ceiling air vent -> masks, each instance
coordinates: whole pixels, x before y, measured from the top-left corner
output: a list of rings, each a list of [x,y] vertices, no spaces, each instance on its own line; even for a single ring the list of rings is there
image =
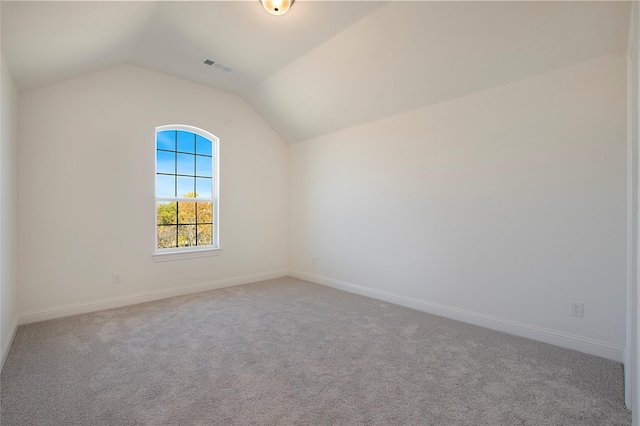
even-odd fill
[[[205,59],[204,64],[212,67],[226,72],[230,72],[234,69],[231,67],[218,62],[216,62],[210,59]]]

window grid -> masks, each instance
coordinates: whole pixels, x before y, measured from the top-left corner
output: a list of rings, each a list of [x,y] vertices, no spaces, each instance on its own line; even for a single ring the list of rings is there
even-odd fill
[[[157,224],[158,227],[167,227],[176,226],[176,247],[180,247],[178,242],[179,230],[180,226],[195,226],[196,233],[195,235],[196,247],[198,240],[198,225],[209,225],[213,226],[213,221],[209,221],[199,222],[198,220],[199,212],[198,208],[198,204],[211,204],[211,208],[213,208],[213,202],[201,202],[199,203],[194,201],[195,208],[194,213],[195,222],[190,222],[186,223],[180,221],[179,217],[180,211],[180,206],[181,202],[176,202],[176,212],[175,223],[161,224]]]
[[[215,244],[217,240],[217,229],[214,229],[214,208],[218,208],[213,196],[215,192],[213,187],[214,167],[213,161],[214,155],[214,142],[208,138],[200,137],[210,144],[212,155],[198,153],[198,135],[193,132],[182,131],[193,135],[193,152],[179,150],[179,143],[178,130],[171,130],[174,150],[159,148],[158,134],[162,132],[156,131],[156,152],[174,153],[174,173],[156,172],[156,175],[175,177],[174,182],[174,197],[158,197],[156,192],[156,233],[158,241],[160,228],[175,226],[175,246],[169,246],[159,247],[160,241],[156,242],[156,249],[200,246],[210,246]],[[175,216],[172,223],[158,223],[159,207],[161,202],[168,203],[175,203]],[[178,173],[179,164],[178,159],[178,154],[189,155],[193,156],[193,174]],[[188,197],[189,193],[178,196],[178,177],[184,177],[193,178],[192,197]],[[186,203],[194,203],[193,222],[182,223],[180,217],[180,205]],[[188,240],[186,245],[180,247],[180,231],[189,227],[193,227],[195,231],[195,238],[192,245]],[[210,197],[198,197],[198,179],[209,179],[209,187]],[[211,162],[211,170],[209,174],[198,174],[198,157],[207,159]],[[200,226],[211,226],[211,234],[207,243],[200,244],[200,239],[198,234]],[[197,204],[208,204],[207,214],[211,217],[210,221],[199,221],[200,211]],[[156,153],[156,165],[159,160]],[[186,199],[190,201],[182,201]]]

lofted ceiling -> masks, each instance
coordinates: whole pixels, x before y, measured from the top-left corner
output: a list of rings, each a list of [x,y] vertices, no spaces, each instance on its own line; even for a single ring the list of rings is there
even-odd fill
[[[287,142],[297,142],[409,110],[444,101],[626,49],[630,2],[543,2],[311,1],[297,0],[287,15],[271,16],[255,1],[69,1],[2,1],[1,8],[2,53],[20,92],[114,65],[130,63],[238,94],[254,107]],[[234,68],[230,73],[202,64],[206,58]]]

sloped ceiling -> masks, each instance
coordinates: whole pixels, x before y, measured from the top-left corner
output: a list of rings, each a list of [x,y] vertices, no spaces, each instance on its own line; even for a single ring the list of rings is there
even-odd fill
[[[286,141],[293,143],[427,105],[437,103],[611,53],[625,51],[630,10],[630,2],[447,2],[311,1],[297,0],[288,14],[277,17],[266,14],[257,1],[169,2],[51,2],[47,1],[1,2],[2,52],[20,92],[106,67],[127,62],[238,94],[250,103]],[[234,68],[233,72],[224,72],[202,64],[206,57]]]

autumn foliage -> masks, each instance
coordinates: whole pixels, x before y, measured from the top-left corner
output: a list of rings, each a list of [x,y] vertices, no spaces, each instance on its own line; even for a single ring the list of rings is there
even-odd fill
[[[157,243],[159,249],[166,248],[197,246],[213,245],[213,204],[210,202],[201,202],[197,201],[189,202],[184,202],[158,202],[157,207]],[[195,198],[198,194],[191,193],[183,195],[186,198]]]

